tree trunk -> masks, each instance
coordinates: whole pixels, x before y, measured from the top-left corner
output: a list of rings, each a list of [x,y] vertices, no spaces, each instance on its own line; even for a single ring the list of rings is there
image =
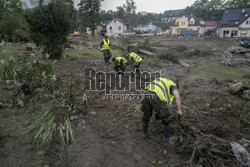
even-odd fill
[[[95,36],[95,28],[93,27],[91,28],[92,32],[92,36]]]

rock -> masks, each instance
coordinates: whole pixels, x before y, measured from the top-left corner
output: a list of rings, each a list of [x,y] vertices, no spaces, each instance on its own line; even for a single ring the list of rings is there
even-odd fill
[[[250,63],[250,59],[242,58],[232,58],[230,59],[229,59],[225,61],[223,61],[223,64],[227,66],[229,65],[230,66],[242,64],[249,65]]]
[[[239,82],[240,83],[237,83],[233,85],[232,86],[230,89],[230,93],[232,94],[236,94],[243,90],[244,88],[244,87],[243,83]]]
[[[250,52],[250,49],[249,49],[242,47],[233,46],[231,47],[227,50],[231,53],[239,54],[243,54],[249,52]]]
[[[191,66],[190,65],[181,60],[179,60],[180,64],[187,68]]]
[[[234,142],[230,144],[234,153],[235,156],[238,161],[243,165],[250,165],[250,156],[248,152],[244,147],[239,144],[235,142]]]
[[[250,100],[250,90],[247,90],[243,92],[243,97],[248,100]]]

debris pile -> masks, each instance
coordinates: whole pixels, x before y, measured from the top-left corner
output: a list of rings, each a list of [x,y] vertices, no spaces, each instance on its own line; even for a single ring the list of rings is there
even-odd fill
[[[222,63],[227,66],[240,65],[249,65],[250,63],[250,49],[249,49],[242,47],[233,46],[231,47],[226,51],[223,54],[224,61]]]

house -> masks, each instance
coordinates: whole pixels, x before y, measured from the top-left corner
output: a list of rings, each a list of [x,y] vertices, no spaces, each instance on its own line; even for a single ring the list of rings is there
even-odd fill
[[[118,18],[115,18],[113,19],[104,25],[104,29],[106,29],[106,32],[108,36],[114,36],[116,37],[121,36],[125,35],[123,34],[126,33],[128,29],[128,24],[124,21],[123,20]]]
[[[185,16],[183,15],[182,17],[178,17],[175,21],[170,27],[171,31],[171,35],[179,35],[180,33],[185,34],[189,34],[204,35],[205,30],[204,21],[194,16]]]
[[[151,23],[147,25],[141,25],[133,29],[136,31],[143,32],[141,33],[148,32],[156,32],[158,27],[154,25]]]
[[[205,28],[205,34],[210,35],[210,34],[214,34],[219,35],[219,26],[221,22],[222,21],[206,21],[204,22]]]
[[[220,37],[250,37],[250,8],[246,8],[248,9],[234,9],[226,10],[224,11],[220,27]]]
[[[164,12],[161,19],[162,21],[163,22],[168,23],[173,21],[180,17],[182,17],[184,14],[184,9],[181,9],[177,10],[169,10]]]

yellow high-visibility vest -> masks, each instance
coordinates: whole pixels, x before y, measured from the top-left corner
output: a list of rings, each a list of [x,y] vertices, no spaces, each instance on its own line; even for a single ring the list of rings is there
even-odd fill
[[[142,58],[134,52],[131,52],[130,55],[129,60],[130,62],[131,58],[134,58],[135,62],[138,63],[142,61]]]
[[[110,43],[109,38],[107,42],[104,38],[103,40],[103,44],[104,43],[102,46],[101,50],[103,51],[104,50],[109,50],[110,49],[109,46]]]
[[[176,85],[173,81],[163,78],[159,78],[155,80],[150,83],[150,84],[144,89],[149,90],[156,93],[156,94],[159,98],[160,100],[169,104],[171,104],[174,98],[174,94],[173,96],[170,92],[170,86],[176,86]]]
[[[122,61],[123,59],[123,63],[126,64],[127,62],[127,60],[123,57],[116,57],[116,60],[118,60],[117,65],[120,66],[121,59]]]

